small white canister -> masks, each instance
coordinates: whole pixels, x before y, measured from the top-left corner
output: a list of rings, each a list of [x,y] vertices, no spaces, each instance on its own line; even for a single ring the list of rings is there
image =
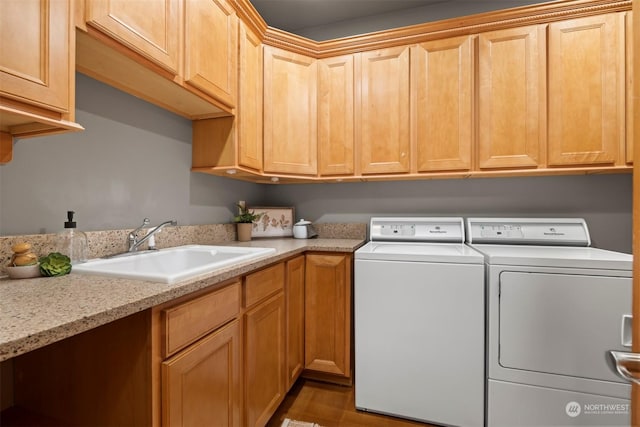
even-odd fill
[[[307,221],[301,218],[298,222],[293,225],[293,237],[299,239],[308,239],[317,236],[317,234],[312,225],[310,221]]]

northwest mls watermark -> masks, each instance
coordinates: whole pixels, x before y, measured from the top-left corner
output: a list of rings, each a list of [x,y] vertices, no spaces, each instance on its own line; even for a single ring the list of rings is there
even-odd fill
[[[630,405],[623,403],[589,403],[581,404],[574,401],[566,403],[565,410],[566,413],[569,417],[574,418],[583,415],[627,415],[630,411]]]

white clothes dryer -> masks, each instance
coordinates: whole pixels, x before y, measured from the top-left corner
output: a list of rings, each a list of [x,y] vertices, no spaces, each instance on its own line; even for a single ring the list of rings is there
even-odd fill
[[[609,426],[630,425],[630,387],[607,366],[606,355],[608,350],[628,350],[630,339],[632,278],[632,255],[592,248],[587,223],[582,219],[496,218],[467,218],[467,243],[485,256],[487,289],[487,427],[546,426]]]

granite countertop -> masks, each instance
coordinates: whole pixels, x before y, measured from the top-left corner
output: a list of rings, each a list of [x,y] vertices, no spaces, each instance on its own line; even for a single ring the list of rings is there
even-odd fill
[[[8,359],[163,303],[190,293],[247,273],[273,263],[307,251],[353,252],[365,242],[361,239],[335,239],[321,238],[308,240],[285,238],[279,239],[255,240],[243,243],[226,241],[212,244],[239,246],[272,247],[276,249],[275,253],[263,258],[246,262],[170,285],[162,283],[70,273],[66,276],[11,280],[5,277],[0,280],[0,361]]]

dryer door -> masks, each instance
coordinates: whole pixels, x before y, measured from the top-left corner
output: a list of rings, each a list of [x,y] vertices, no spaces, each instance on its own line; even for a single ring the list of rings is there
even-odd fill
[[[621,343],[621,332],[622,316],[631,314],[631,278],[618,277],[503,271],[500,276],[499,329],[499,362],[502,367],[514,369],[617,382],[624,382],[607,367],[605,356],[606,352],[613,349],[625,350]]]

